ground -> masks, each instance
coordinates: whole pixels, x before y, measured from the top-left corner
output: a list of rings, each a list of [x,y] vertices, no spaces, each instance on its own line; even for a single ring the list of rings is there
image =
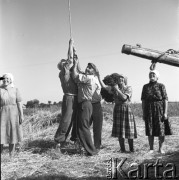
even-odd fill
[[[39,180],[46,179],[44,180],[77,179],[86,180],[93,179],[95,180],[100,179],[115,178],[123,179],[121,178],[120,167],[116,173],[114,166],[117,167],[114,162],[118,161],[118,163],[127,158],[121,168],[125,174],[128,174],[130,170],[134,170],[140,167],[143,178],[139,179],[144,179],[145,172],[144,171],[146,164],[153,163],[155,166],[157,160],[164,165],[160,169],[160,175],[169,177],[173,175],[179,177],[179,117],[173,117],[169,119],[172,121],[173,136],[166,136],[165,145],[164,149],[167,154],[163,155],[157,152],[158,148],[158,139],[155,137],[155,154],[149,154],[148,152],[149,148],[147,138],[145,135],[144,122],[140,117],[136,117],[136,121],[138,138],[134,140],[135,152],[133,153],[120,153],[119,143],[117,139],[111,137],[112,121],[111,113],[106,112],[104,115],[102,142],[103,147],[97,155],[88,157],[80,154],[74,154],[62,153],[56,146],[53,139],[58,126],[57,122],[52,122],[35,132],[30,126],[26,129],[25,138],[22,144],[22,148],[15,154],[14,158],[10,159],[8,153],[8,147],[4,149],[4,151],[1,157],[1,179],[3,180],[7,179],[30,180]],[[148,179],[155,179],[155,169],[151,167],[148,171]],[[137,176],[137,170],[131,175],[133,176]],[[172,166],[176,167],[176,171],[172,170]],[[49,116],[56,117],[57,113]],[[126,140],[126,148],[128,151],[128,145]],[[48,119],[48,114],[44,117]],[[167,169],[170,173],[166,174]],[[32,121],[32,117],[28,122]],[[112,164],[114,168],[110,168]]]

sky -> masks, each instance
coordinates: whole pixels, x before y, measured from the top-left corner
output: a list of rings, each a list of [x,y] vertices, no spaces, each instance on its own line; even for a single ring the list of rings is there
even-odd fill
[[[125,74],[128,78],[128,84],[133,88],[132,102],[141,102],[141,94],[143,85],[149,82],[149,77],[148,77],[151,61],[149,60],[121,53],[122,46],[125,44],[132,45],[141,44],[142,47],[156,50],[164,52],[169,49],[179,50],[179,0],[81,0],[70,0],[70,13],[68,0],[0,0],[0,75],[7,72],[14,74],[14,84],[20,91],[25,105],[28,100],[38,99],[40,103],[57,102],[62,101],[63,94],[59,78],[58,77],[59,71],[56,67],[61,58],[67,58],[68,43],[70,38],[70,20],[69,15],[71,12],[71,30],[81,67],[84,71],[88,62],[94,63],[98,68],[102,78],[112,73]],[[170,101],[179,101],[179,67],[172,66],[160,63],[157,63],[156,68],[160,73],[159,82],[164,84]]]

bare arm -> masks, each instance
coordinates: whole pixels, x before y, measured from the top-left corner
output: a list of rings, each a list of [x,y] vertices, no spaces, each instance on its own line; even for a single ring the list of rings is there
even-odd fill
[[[77,68],[78,64],[78,58],[75,58],[74,60],[74,64],[72,74],[73,79],[77,78],[79,75]]]
[[[114,87],[113,85],[113,88],[112,88],[115,93],[120,97],[120,99],[124,101],[127,100],[128,96],[126,94],[122,93],[123,92],[119,89],[117,83]]]
[[[70,69],[73,64],[73,47],[74,49],[73,44],[74,43],[72,39],[70,39],[69,42],[68,54],[67,57],[68,55],[67,59],[68,58],[64,64],[62,69],[61,70],[61,75],[64,76],[65,81],[67,82],[70,78]]]
[[[24,119],[22,106],[21,102],[17,102],[17,106],[19,114],[19,124],[23,124],[22,123]]]
[[[60,71],[59,75],[60,81],[61,79],[62,77],[65,81],[66,83],[70,78],[70,70],[64,66],[62,67],[64,68]]]
[[[78,73],[84,73],[81,69],[78,57],[76,53],[76,50],[74,50],[73,62],[77,59],[78,59],[77,68]]]
[[[96,72],[96,76],[98,77],[99,82],[101,86],[101,87],[106,89],[107,87],[101,79],[99,72]]]
[[[166,100],[164,100],[164,116],[166,120],[167,118],[168,106],[168,101]]]
[[[73,39],[70,39],[69,42],[68,54],[67,57],[68,55],[68,60],[69,64],[73,63],[73,53],[74,43]]]

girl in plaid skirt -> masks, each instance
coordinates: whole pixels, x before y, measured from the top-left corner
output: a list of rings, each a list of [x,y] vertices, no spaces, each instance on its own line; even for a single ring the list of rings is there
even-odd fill
[[[113,116],[113,117],[112,137],[118,137],[120,146],[121,148],[121,152],[125,152],[126,151],[125,146],[125,139],[128,139],[130,153],[134,151],[133,140],[135,138],[137,138],[137,134],[136,127],[135,119],[130,105],[131,104],[132,88],[129,86],[127,86],[127,79],[125,76],[115,73],[115,79],[117,76],[117,80],[115,80],[115,84],[109,88],[106,86],[104,84],[100,79],[100,76],[98,75],[99,80],[103,88],[107,89],[109,92],[113,94],[115,106],[114,105]]]

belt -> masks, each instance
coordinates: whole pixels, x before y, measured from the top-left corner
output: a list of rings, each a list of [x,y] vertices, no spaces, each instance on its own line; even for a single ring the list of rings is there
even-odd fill
[[[164,102],[161,100],[149,100],[148,102],[150,103],[159,102]]]
[[[128,102],[119,102],[115,103],[115,105],[130,105],[132,103]]]
[[[91,102],[91,100],[84,99],[86,100],[83,100],[77,103]]]
[[[65,93],[65,95],[73,96],[77,96],[77,94]]]
[[[101,102],[99,101],[97,102],[92,102],[92,104],[96,104]]]

